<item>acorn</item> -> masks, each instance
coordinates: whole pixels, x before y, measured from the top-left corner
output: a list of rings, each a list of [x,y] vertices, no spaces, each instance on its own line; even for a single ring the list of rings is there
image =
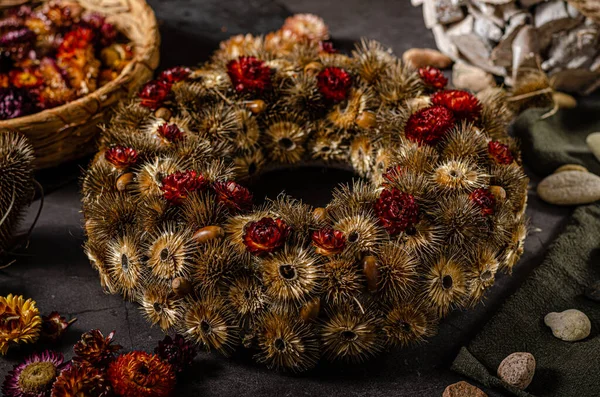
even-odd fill
[[[324,222],[327,218],[327,209],[323,207],[318,207],[313,210],[313,216],[315,220],[316,221],[320,223],[320,222]]]
[[[320,311],[320,298],[315,298],[304,305],[300,310],[300,315],[304,321],[311,321],[315,319],[318,315]]]
[[[367,287],[370,292],[376,292],[378,287],[379,277],[380,273],[378,269],[377,257],[370,255],[368,255],[363,258],[363,271],[367,280]]]
[[[221,238],[224,236],[224,231],[222,227],[216,226],[207,226],[200,229],[191,237],[199,244],[203,244],[214,239]]]
[[[500,186],[490,186],[489,189],[490,192],[498,202],[504,202],[506,199],[506,191]]]
[[[160,107],[154,112],[155,117],[168,121],[171,118],[172,114],[171,110],[165,107]]]
[[[376,122],[376,114],[370,111],[363,111],[356,117],[355,122],[358,126],[365,129],[369,129],[375,126]]]
[[[173,291],[177,295],[181,297],[188,295],[192,292],[192,284],[186,279],[182,277],[177,277],[172,280],[171,285]]]
[[[246,107],[254,114],[259,114],[263,112],[266,108],[266,104],[264,100],[255,100],[249,101],[246,103]]]
[[[117,179],[116,184],[117,190],[122,191],[120,192],[126,191],[129,184],[131,184],[134,178],[134,174],[130,172],[123,174]]]

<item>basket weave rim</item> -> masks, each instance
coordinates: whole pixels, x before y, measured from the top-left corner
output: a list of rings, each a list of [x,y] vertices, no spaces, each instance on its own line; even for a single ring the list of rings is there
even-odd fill
[[[152,73],[155,71],[147,62],[152,58],[152,53],[157,49],[160,44],[160,37],[158,33],[158,24],[154,12],[145,0],[128,0],[128,2],[135,2],[143,5],[147,13],[151,14],[150,23],[147,27],[148,32],[153,32],[155,46],[138,46],[139,50],[123,69],[118,76],[103,86],[77,99],[56,107],[44,110],[28,115],[11,119],[4,120],[0,120],[0,128],[13,128],[17,125],[33,123],[46,115],[51,115],[62,118],[56,114],[60,114],[72,108],[85,107],[88,103],[99,102],[99,98],[106,96],[110,93],[119,90],[122,86],[132,74],[137,64],[141,65]],[[28,3],[33,1],[29,0],[22,3]],[[136,50],[134,44],[134,51]]]

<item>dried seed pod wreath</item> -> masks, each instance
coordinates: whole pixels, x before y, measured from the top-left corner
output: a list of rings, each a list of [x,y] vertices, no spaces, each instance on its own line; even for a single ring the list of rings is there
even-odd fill
[[[436,322],[453,309],[474,305],[492,284],[498,269],[510,272],[523,250],[527,180],[521,166],[518,148],[505,131],[510,118],[501,89],[475,96],[467,92],[442,89],[445,84],[431,84],[432,69],[419,72],[406,67],[391,52],[372,40],[360,42],[350,57],[335,52],[327,41],[327,29],[318,17],[292,16],[281,30],[262,37],[236,36],[222,44],[211,60],[199,69],[170,68],[143,88],[136,99],[122,106],[104,132],[101,148],[83,181],[83,204],[87,234],[86,251],[106,290],[139,302],[148,320],[164,329],[174,329],[201,346],[228,355],[240,345],[257,350],[256,360],[269,366],[298,372],[314,366],[321,356],[334,360],[362,361],[391,346],[405,346],[435,334]],[[363,178],[349,186],[339,186],[327,208],[313,208],[284,194],[262,206],[252,207],[252,194],[238,182],[262,171],[267,164],[301,164],[312,160],[349,165]]]

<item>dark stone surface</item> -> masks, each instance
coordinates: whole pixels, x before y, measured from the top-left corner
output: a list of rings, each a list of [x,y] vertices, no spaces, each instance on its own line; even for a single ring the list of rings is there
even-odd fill
[[[447,385],[464,379],[447,369],[460,347],[468,341],[541,260],[548,242],[556,235],[569,210],[541,203],[531,188],[529,211],[532,232],[526,242],[525,254],[511,277],[501,276],[485,301],[472,310],[452,313],[441,325],[439,334],[420,347],[389,353],[369,362],[356,366],[322,365],[309,373],[295,376],[273,372],[253,363],[250,357],[241,353],[229,360],[213,354],[201,354],[190,374],[181,381],[177,396],[254,396],[295,395],[362,396],[440,396]],[[148,326],[135,304],[126,303],[118,296],[104,296],[96,277],[81,249],[84,239],[82,230],[77,178],[86,161],[42,173],[38,177],[51,192],[47,196],[42,216],[30,240],[29,249],[20,252],[14,265],[0,272],[0,294],[15,293],[35,298],[42,312],[56,311],[79,318],[58,349],[71,357],[71,346],[83,331],[99,327],[104,333],[116,329],[118,341],[128,349],[151,350],[162,337],[161,330]],[[263,33],[278,28],[286,16],[295,12],[309,12],[320,14],[330,26],[335,43],[346,49],[362,36],[372,38],[392,47],[398,55],[410,47],[434,47],[433,37],[423,26],[421,10],[411,7],[407,0],[358,1],[284,0],[277,2],[262,0],[177,0],[151,0],[159,18],[163,37],[161,67],[183,64],[195,64],[205,61],[221,40],[238,33]],[[352,177],[344,172],[299,169],[292,174],[295,182],[292,186],[289,172],[273,172],[254,184],[255,191],[272,197],[283,189],[313,204],[322,204],[336,181],[346,181]],[[8,357],[0,359],[0,378],[32,348],[10,351]],[[491,396],[501,396],[500,392],[485,390]],[[318,188],[313,182],[317,175],[321,179]],[[33,217],[35,203],[27,221]]]

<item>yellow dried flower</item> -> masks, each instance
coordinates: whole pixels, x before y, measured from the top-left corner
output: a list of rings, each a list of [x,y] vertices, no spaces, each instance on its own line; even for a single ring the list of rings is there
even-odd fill
[[[38,310],[36,306],[36,302],[31,299],[26,300],[21,296],[14,296],[10,294],[6,297],[0,296],[0,355],[5,355],[11,343],[34,343],[39,337],[42,321]]]

